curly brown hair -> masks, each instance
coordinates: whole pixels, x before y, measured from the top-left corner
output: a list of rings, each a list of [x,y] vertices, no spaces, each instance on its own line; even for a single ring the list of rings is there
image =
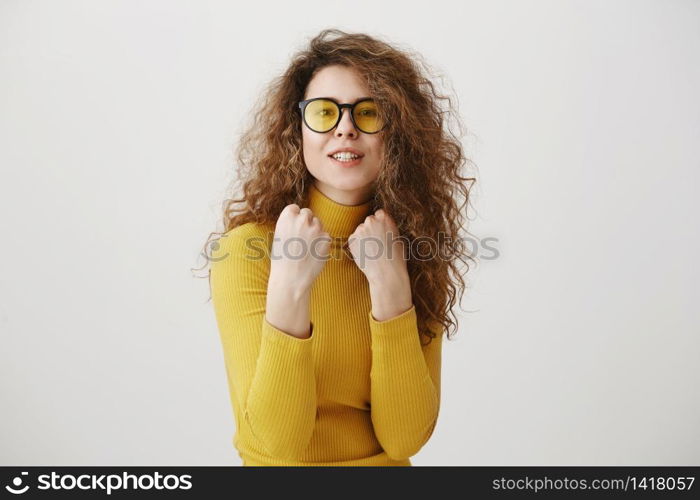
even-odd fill
[[[449,329],[457,330],[457,319],[452,310],[457,300],[457,291],[463,296],[466,286],[457,263],[458,259],[470,268],[464,257],[476,261],[465,252],[460,232],[466,223],[462,210],[469,202],[470,188],[476,178],[461,176],[464,166],[474,164],[464,155],[462,145],[450,128],[452,118],[462,132],[463,128],[450,96],[440,94],[426,75],[431,73],[422,56],[406,49],[399,49],[380,39],[360,33],[347,33],[337,29],[325,29],[312,39],[307,47],[295,54],[285,72],[270,82],[255,104],[250,123],[241,137],[237,147],[238,177],[243,193],[242,198],[225,200],[223,206],[224,232],[210,232],[203,254],[215,243],[211,236],[222,235],[243,223],[274,224],[285,206],[294,203],[306,207],[308,187],[314,180],[303,161],[301,119],[297,104],[303,98],[307,85],[318,70],[328,65],[342,65],[356,70],[363,79],[388,124],[383,132],[385,152],[376,182],[372,212],[383,207],[392,215],[403,238],[409,242],[425,241],[436,242],[440,258],[416,259],[410,256],[407,263],[420,334],[432,339],[438,327],[450,334]]]

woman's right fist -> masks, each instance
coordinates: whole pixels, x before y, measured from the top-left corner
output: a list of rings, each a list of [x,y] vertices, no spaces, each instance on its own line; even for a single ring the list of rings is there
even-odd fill
[[[282,210],[276,224],[271,256],[270,278],[278,285],[291,287],[300,292],[309,291],[329,256],[331,239],[330,235],[324,230],[320,221],[309,208],[301,208],[296,204],[289,204]]]

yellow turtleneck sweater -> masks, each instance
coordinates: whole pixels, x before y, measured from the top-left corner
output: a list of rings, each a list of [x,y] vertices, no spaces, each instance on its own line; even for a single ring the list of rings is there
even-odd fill
[[[338,204],[311,185],[308,191],[308,205],[334,240],[329,258],[315,281],[310,294],[310,338],[303,339],[287,334],[268,323],[265,318],[266,298],[274,224],[246,223],[225,233],[212,255],[211,268],[212,301],[222,344],[230,396],[237,428],[232,440],[245,466],[411,466],[410,457],[417,453],[432,435],[439,413],[442,331],[434,329],[438,335],[426,346],[422,346],[418,331],[415,306],[387,321],[376,321],[372,315],[368,281],[355,263],[340,247],[370,212],[371,202],[352,206]]]

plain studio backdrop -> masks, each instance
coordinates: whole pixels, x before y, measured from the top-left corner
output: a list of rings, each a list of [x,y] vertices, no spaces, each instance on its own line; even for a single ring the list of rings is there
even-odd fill
[[[363,31],[422,54],[455,93],[466,128],[464,146],[477,167],[470,231],[490,241],[468,275],[470,286],[459,309],[460,331],[443,345],[442,407],[434,436],[412,460],[417,465],[700,465],[700,354],[698,202],[700,117],[700,2],[688,1],[336,2],[248,3],[196,1],[4,1],[0,1],[0,196],[2,243],[0,286],[0,464],[9,465],[240,465],[232,440],[235,429],[220,341],[207,282],[197,270],[206,263],[200,253],[210,232],[221,230],[221,205],[234,174],[233,148],[245,117],[264,84],[285,69],[291,55],[323,28]]]

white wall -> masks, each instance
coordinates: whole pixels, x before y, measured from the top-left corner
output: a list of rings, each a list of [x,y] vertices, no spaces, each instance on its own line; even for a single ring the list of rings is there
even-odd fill
[[[232,175],[232,148],[246,111],[264,83],[284,68],[290,55],[323,27],[377,34],[422,53],[453,85],[469,133],[464,144],[479,168],[473,233],[498,239],[499,258],[482,260],[465,301],[458,340],[445,343],[441,417],[433,438],[413,460],[415,465],[700,465],[698,266],[698,203],[700,115],[700,3],[694,1],[364,2],[299,1],[285,4],[252,3],[241,10],[232,2],[4,1],[0,1],[0,226],[3,244],[0,248],[0,465],[239,465],[231,440],[234,429],[219,339],[206,279],[194,279],[190,270],[205,263],[198,253],[210,231],[219,229],[220,204]]]

